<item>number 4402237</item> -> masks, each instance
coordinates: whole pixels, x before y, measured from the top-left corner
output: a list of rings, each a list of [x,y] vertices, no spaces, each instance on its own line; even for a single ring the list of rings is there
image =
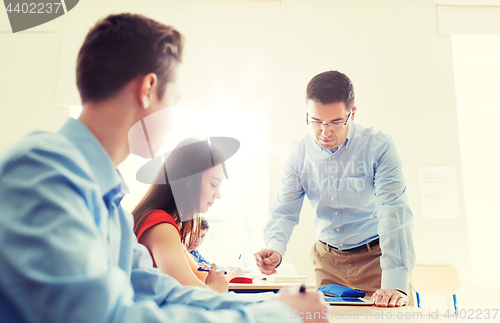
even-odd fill
[[[14,13],[27,13],[34,14],[53,13],[57,13],[61,6],[61,3],[21,3],[23,4],[17,3],[13,9],[12,7],[12,3],[8,3],[10,4],[5,8],[8,13],[16,12]]]
[[[443,316],[449,318],[473,319],[495,319],[498,313],[499,309],[467,309],[469,310],[463,309],[461,309],[456,312],[448,310],[447,310]]]

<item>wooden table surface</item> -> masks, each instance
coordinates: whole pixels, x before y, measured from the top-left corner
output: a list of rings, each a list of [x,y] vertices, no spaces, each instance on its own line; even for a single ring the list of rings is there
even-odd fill
[[[440,311],[420,308],[413,306],[407,306],[391,308],[387,308],[372,306],[358,306],[330,305],[327,313],[324,313],[330,322],[361,322],[365,321],[376,322],[376,321],[383,322],[391,321],[398,322],[459,322],[465,321],[463,319],[444,316],[445,312],[441,310]],[[281,288],[286,287],[299,286],[304,283],[308,289],[315,289],[314,283],[308,282],[272,282],[255,279],[253,284],[239,284],[229,283],[229,291],[233,291],[239,293],[250,293],[274,291],[275,292]],[[294,315],[298,316],[298,313],[291,313],[292,317]],[[300,322],[299,316],[296,322]],[[486,320],[487,322],[496,320]]]
[[[254,279],[254,283],[250,284],[229,283],[229,291],[249,290],[250,291],[255,292],[255,290],[266,291],[270,291],[277,290],[284,287],[301,286],[299,285],[305,284],[307,289],[315,289],[315,284],[311,282],[274,282],[258,279]]]

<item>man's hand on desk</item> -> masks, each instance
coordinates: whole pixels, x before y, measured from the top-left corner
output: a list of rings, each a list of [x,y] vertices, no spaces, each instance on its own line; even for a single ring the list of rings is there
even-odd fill
[[[281,257],[280,253],[274,250],[270,249],[263,249],[254,254],[257,266],[262,273],[268,275],[275,274],[277,271],[274,269],[281,263]]]
[[[275,299],[283,302],[289,306],[292,310],[291,317],[296,317],[302,319],[305,323],[314,322],[322,322],[326,323],[329,322],[324,310],[327,310],[327,305],[324,301],[321,293],[317,291],[307,290],[301,293],[298,288],[284,288],[279,291]]]
[[[391,289],[378,289],[371,297],[374,305],[380,307],[399,307],[407,305],[409,301],[407,296],[403,293],[397,290]]]

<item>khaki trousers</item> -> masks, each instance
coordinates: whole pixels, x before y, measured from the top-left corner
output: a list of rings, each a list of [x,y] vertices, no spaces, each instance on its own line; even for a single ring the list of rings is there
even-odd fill
[[[370,248],[371,250],[365,249],[354,252],[343,251],[332,248],[318,240],[313,246],[311,252],[311,256],[315,273],[315,283],[317,288],[330,284],[337,284],[363,291],[370,297],[381,285],[381,275],[382,271],[380,265],[381,250],[379,245]]]
[[[379,245],[367,248],[360,251],[351,252],[338,250],[330,247],[321,241],[317,241],[312,247],[311,254],[315,276],[315,284],[317,288],[330,284],[336,284],[364,291],[369,298],[376,290],[381,288],[381,277],[382,271],[380,265],[381,250]],[[411,287],[408,294],[409,300],[409,305],[413,305],[413,300]]]

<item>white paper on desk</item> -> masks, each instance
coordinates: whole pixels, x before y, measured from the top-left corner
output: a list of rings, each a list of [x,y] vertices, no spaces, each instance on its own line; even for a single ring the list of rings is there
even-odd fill
[[[277,275],[292,276],[294,276],[298,275],[296,270],[293,264],[291,263],[283,262],[285,263],[281,263],[276,269],[277,271]]]
[[[459,214],[457,190],[457,184],[455,167],[451,166],[419,166],[420,189],[421,197],[422,216],[426,218],[458,218]]]
[[[238,299],[240,301],[262,301],[271,300],[275,298],[276,298],[276,294],[273,292],[261,292],[257,293],[233,293]]]
[[[282,276],[298,276],[297,272],[295,268],[292,263],[282,262],[278,268],[276,268],[277,272],[275,275]],[[246,273],[242,276],[251,278],[258,279],[268,278],[274,276],[274,275],[267,275],[263,274],[259,271],[254,271],[249,273]]]

